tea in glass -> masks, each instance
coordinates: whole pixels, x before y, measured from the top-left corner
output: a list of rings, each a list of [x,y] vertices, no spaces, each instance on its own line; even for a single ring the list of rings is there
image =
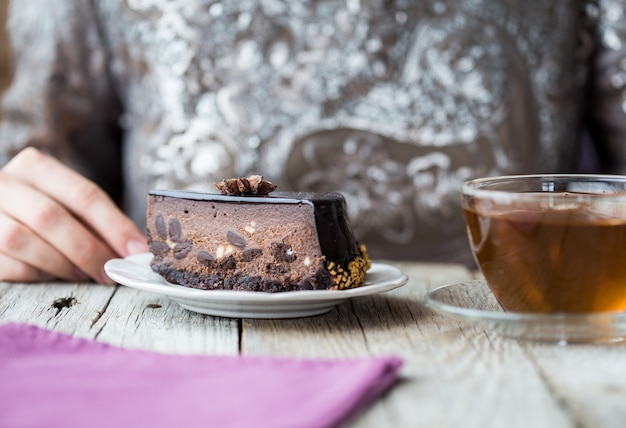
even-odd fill
[[[508,311],[548,313],[585,313],[626,310],[626,177],[590,175],[537,175],[487,178],[474,180],[464,184],[462,201],[469,239],[475,259],[490,288],[503,307]]]

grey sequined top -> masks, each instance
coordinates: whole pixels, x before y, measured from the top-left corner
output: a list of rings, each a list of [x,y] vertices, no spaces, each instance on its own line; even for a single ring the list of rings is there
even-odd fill
[[[115,196],[139,225],[144,221],[147,190],[156,187],[215,191],[212,183],[223,178],[261,173],[282,190],[343,191],[358,238],[367,245],[372,258],[405,258],[422,260],[471,261],[459,203],[460,184],[470,177],[543,171],[572,171],[576,166],[576,150],[584,130],[600,147],[600,158],[610,168],[619,169],[624,152],[626,63],[626,22],[624,1],[528,0],[385,0],[242,0],[238,1],[172,0],[21,0],[11,2],[9,24],[15,55],[15,78],[3,101],[3,122],[0,128],[0,166],[27,144],[46,150],[94,180]]]

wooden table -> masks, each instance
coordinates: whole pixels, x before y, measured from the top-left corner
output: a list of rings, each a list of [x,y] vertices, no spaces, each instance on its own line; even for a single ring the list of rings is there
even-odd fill
[[[626,344],[559,346],[513,340],[434,313],[422,303],[425,291],[441,285],[472,279],[476,275],[463,266],[395,263],[410,278],[408,285],[384,294],[352,299],[326,314],[309,318],[277,320],[233,319],[202,315],[185,310],[165,297],[121,286],[116,287],[90,284],[20,284],[0,283],[0,323],[12,321],[30,323],[82,337],[91,338],[119,346],[182,354],[197,353],[220,355],[264,355],[331,358],[396,355],[404,360],[400,381],[351,425],[358,427],[594,427],[626,427]]]

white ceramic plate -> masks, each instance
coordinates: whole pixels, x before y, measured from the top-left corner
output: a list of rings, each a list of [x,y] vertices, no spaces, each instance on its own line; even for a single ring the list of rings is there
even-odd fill
[[[110,278],[122,285],[168,296],[186,309],[204,314],[236,318],[262,318],[266,319],[306,317],[326,313],[335,306],[353,297],[372,295],[392,290],[403,285],[408,281],[408,277],[395,267],[379,263],[373,263],[365,278],[365,284],[355,289],[340,290],[297,291],[277,293],[219,290],[199,290],[170,283],[150,268],[151,253],[145,253],[121,259],[111,259],[105,265],[105,270]]]
[[[561,344],[569,344],[603,342],[620,342],[626,340],[626,312],[614,312],[579,314],[558,313],[552,314],[544,314],[505,312],[484,280],[475,280],[462,283],[447,285],[436,289],[426,294],[424,301],[427,306],[440,313],[458,320],[474,324],[508,337],[528,340]]]

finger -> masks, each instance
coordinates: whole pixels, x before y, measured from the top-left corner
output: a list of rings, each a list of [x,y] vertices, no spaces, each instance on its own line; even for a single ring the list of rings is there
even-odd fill
[[[105,262],[115,256],[111,249],[74,217],[62,206],[53,199],[31,187],[15,179],[2,171],[0,175],[0,210],[25,226],[59,252],[77,268],[98,282],[113,283],[104,272],[103,267]],[[26,261],[33,265],[34,254]]]
[[[25,263],[15,259],[5,254],[0,252],[0,281],[21,282],[36,282],[49,281],[54,279],[53,275],[48,274]]]
[[[77,269],[69,260],[53,247],[43,240],[29,229],[20,223],[0,212],[0,250],[7,256],[33,268],[38,270],[41,275],[48,273],[50,277],[79,281],[88,279],[86,275]],[[30,276],[31,272],[25,276]]]
[[[5,167],[6,171],[49,196],[59,202],[96,233],[114,252],[118,256],[124,257],[134,253],[148,251],[145,235],[137,227],[115,204],[105,192],[94,183],[67,167],[57,160],[33,148],[27,148],[21,152]],[[37,175],[31,172],[37,170]]]

